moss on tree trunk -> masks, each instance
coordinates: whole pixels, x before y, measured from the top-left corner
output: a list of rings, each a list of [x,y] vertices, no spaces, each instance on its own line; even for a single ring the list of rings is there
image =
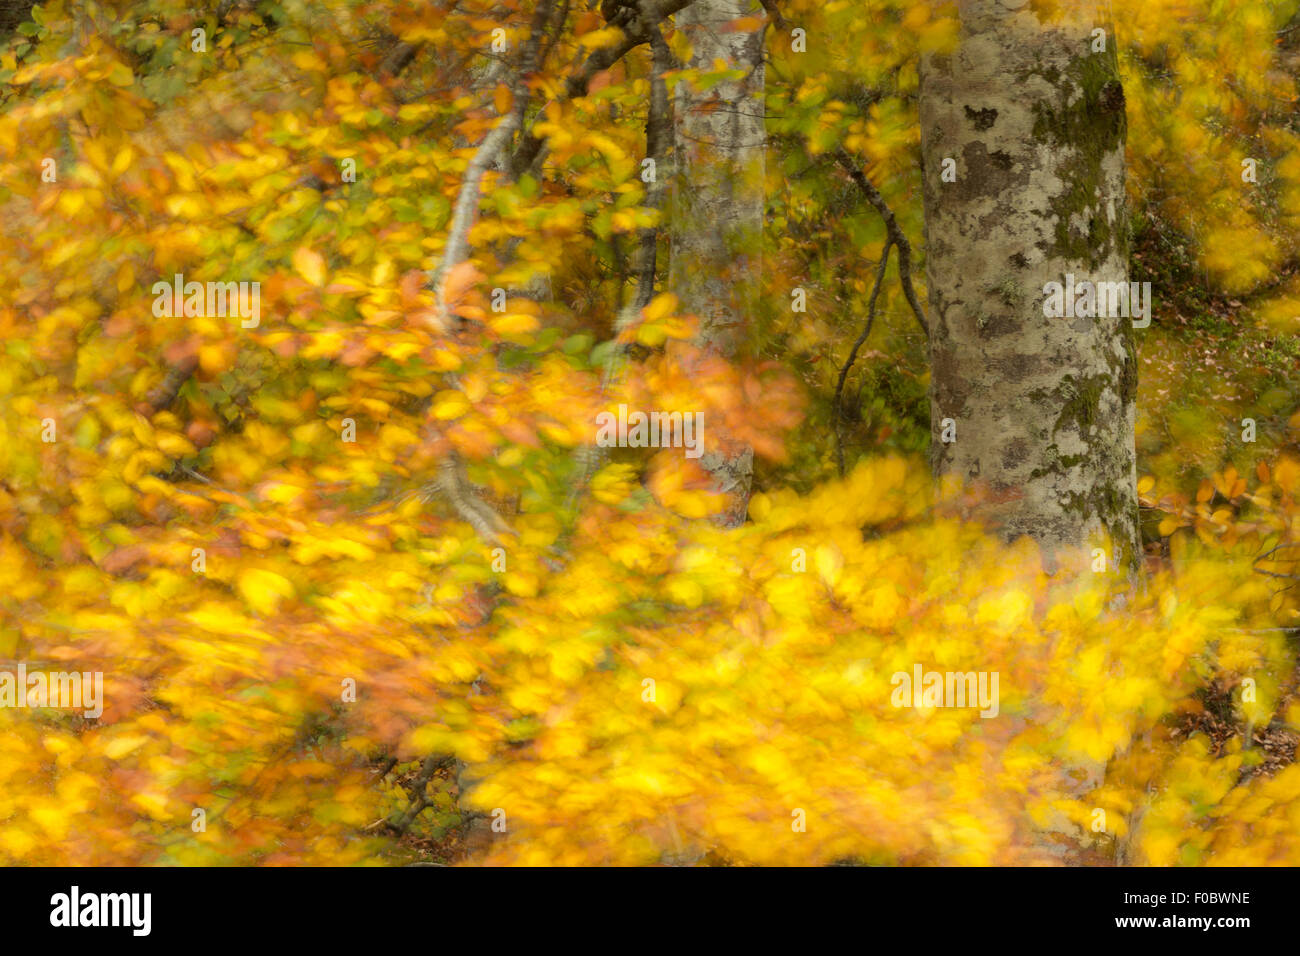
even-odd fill
[[[924,163],[927,277],[932,313],[931,361],[932,464],[937,473],[980,484],[990,492],[979,512],[1008,538],[1029,534],[1041,543],[1054,563],[1064,553],[1104,548],[1108,569],[1137,566],[1138,540],[1134,438],[1136,370],[1131,320],[1121,316],[1047,317],[1045,284],[1056,281],[1128,282],[1128,242],[1124,187],[1124,100],[1111,25],[1087,3],[1059,22],[1041,23],[1030,5],[994,0],[960,0],[961,37],[955,52],[923,61],[920,101]],[[943,420],[956,422],[956,441],[942,442]],[[956,161],[956,181],[944,181],[945,160]],[[1105,31],[1105,50],[1095,49],[1097,29]]]

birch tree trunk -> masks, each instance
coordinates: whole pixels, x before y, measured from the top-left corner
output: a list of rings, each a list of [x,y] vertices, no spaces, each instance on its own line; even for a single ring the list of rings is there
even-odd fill
[[[764,216],[764,71],[761,26],[748,31],[727,31],[726,25],[744,16],[763,17],[757,0],[697,0],[676,16],[676,27],[686,32],[692,46],[691,69],[710,69],[718,60],[744,71],[742,79],[721,83],[702,93],[680,83],[675,96],[675,165],[669,287],[678,295],[682,308],[701,317],[698,345],[727,357],[735,356],[757,287]],[[752,474],[752,450],[720,433],[716,423],[705,423],[708,449],[700,460],[715,480],[715,490],[727,494],[728,505],[717,521],[733,528],[745,521]]]
[[[1026,0],[959,0],[960,44],[953,54],[922,59],[920,110],[924,172],[926,269],[931,312],[931,369],[932,464],[936,473],[985,486],[978,513],[1009,539],[1026,533],[1042,544],[1050,570],[1066,548],[1103,549],[1107,570],[1139,566],[1134,437],[1136,370],[1130,317],[1045,317],[1048,282],[1128,282],[1128,228],[1125,204],[1125,114],[1112,26],[1091,3],[1071,4],[1067,18],[1043,23]]]

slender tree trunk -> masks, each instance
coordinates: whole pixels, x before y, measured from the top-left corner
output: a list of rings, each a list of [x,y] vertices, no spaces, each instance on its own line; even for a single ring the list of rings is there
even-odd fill
[[[1027,0],[959,0],[960,44],[953,54],[923,59],[920,105],[924,170],[926,269],[931,311],[931,368],[932,464],[937,474],[984,486],[977,512],[1009,539],[1026,533],[1041,543],[1052,568],[1065,548],[1103,549],[1107,570],[1139,566],[1134,442],[1136,369],[1131,318],[1112,316],[1046,317],[1047,283],[1112,282],[1128,285],[1128,241],[1124,178],[1125,114],[1112,26],[1090,3],[1071,4],[1067,19],[1042,23]]]
[[[676,26],[686,32],[692,47],[691,68],[710,68],[718,59],[745,72],[742,79],[721,83],[702,93],[680,83],[675,96],[676,151],[669,284],[684,308],[701,318],[699,345],[729,358],[736,354],[751,307],[761,267],[760,251],[764,218],[764,71],[761,27],[746,31],[728,31],[728,24],[742,17],[763,16],[757,0],[698,0],[677,15]],[[745,521],[752,474],[752,450],[706,424],[706,443],[712,447],[700,460],[714,478],[716,490],[728,495],[728,505],[718,519],[724,526],[735,527]]]

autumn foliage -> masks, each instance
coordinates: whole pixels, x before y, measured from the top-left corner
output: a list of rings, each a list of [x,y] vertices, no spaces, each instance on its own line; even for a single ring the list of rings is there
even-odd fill
[[[837,478],[829,395],[860,320],[885,228],[828,155],[842,146],[862,161],[911,236],[921,237],[915,55],[952,41],[951,12],[930,3],[781,2],[785,28],[769,27],[769,233],[751,347],[732,361],[698,348],[692,312],[667,291],[620,324],[634,282],[625,265],[640,230],[660,224],[641,179],[650,52],[637,47],[574,95],[565,80],[620,36],[581,3],[551,35],[527,84],[526,123],[545,153],[530,171],[488,170],[464,262],[436,276],[475,147],[517,104],[486,53],[498,28],[516,50],[529,33],[533,4],[351,0],[209,3],[52,0],[5,41],[0,67],[0,660],[104,674],[104,714],[0,707],[0,862],[7,864],[386,864],[406,861],[466,831],[472,815],[507,821],[466,858],[496,864],[1100,863],[1300,864],[1294,591],[1300,571],[1300,460],[1288,407],[1238,470],[1225,453],[1196,475],[1161,457],[1140,484],[1152,561],[1138,585],[1115,573],[1048,575],[1032,542],[997,543],[934,489],[922,462],[924,343],[895,284],[887,283],[847,476]],[[1298,5],[1163,0],[1136,5],[1121,26],[1134,201],[1140,213],[1183,237],[1211,295],[1246,299],[1243,322],[1294,332],[1300,171],[1293,115],[1296,65],[1277,38]],[[706,519],[720,506],[701,467],[672,448],[590,453],[596,414],[618,406],[702,411],[707,430],[749,444],[760,460],[747,524],[724,531]],[[1000,713],[893,706],[890,676],[913,667],[1000,674]],[[156,307],[155,282],[260,282],[259,321]],[[1240,160],[1249,154],[1266,170],[1268,196],[1240,203]],[[1163,428],[1161,399],[1145,392],[1144,430]],[[808,314],[789,311],[793,286],[810,290]],[[1143,360],[1182,361],[1153,338]],[[688,42],[666,24],[666,41],[680,60]],[[807,54],[791,52],[792,27],[808,31]]]

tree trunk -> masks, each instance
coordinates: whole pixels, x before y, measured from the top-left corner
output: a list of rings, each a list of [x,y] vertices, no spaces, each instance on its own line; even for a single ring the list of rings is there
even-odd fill
[[[1026,533],[1041,543],[1050,570],[1066,549],[1103,550],[1107,570],[1137,568],[1139,551],[1134,440],[1136,369],[1130,317],[1046,317],[1047,283],[1128,282],[1128,226],[1124,189],[1125,116],[1112,27],[1089,3],[1058,22],[1042,23],[1026,0],[960,0],[961,39],[954,53],[923,58],[920,97],[924,182],[926,269],[930,303],[932,464],[936,473],[983,487],[976,513],[1010,539]]]
[[[764,216],[764,71],[761,27],[746,31],[727,32],[726,25],[742,17],[763,16],[755,0],[698,0],[677,15],[676,26],[685,32],[692,46],[691,69],[710,69],[717,60],[746,71],[743,78],[718,84],[706,92],[697,92],[680,83],[675,95],[675,169],[669,286],[680,298],[682,308],[701,317],[698,345],[729,358],[736,354],[757,287]],[[716,424],[706,432],[709,449],[699,460],[715,479],[715,490],[727,494],[728,505],[717,520],[727,528],[744,523],[752,474],[752,450],[720,433]]]

